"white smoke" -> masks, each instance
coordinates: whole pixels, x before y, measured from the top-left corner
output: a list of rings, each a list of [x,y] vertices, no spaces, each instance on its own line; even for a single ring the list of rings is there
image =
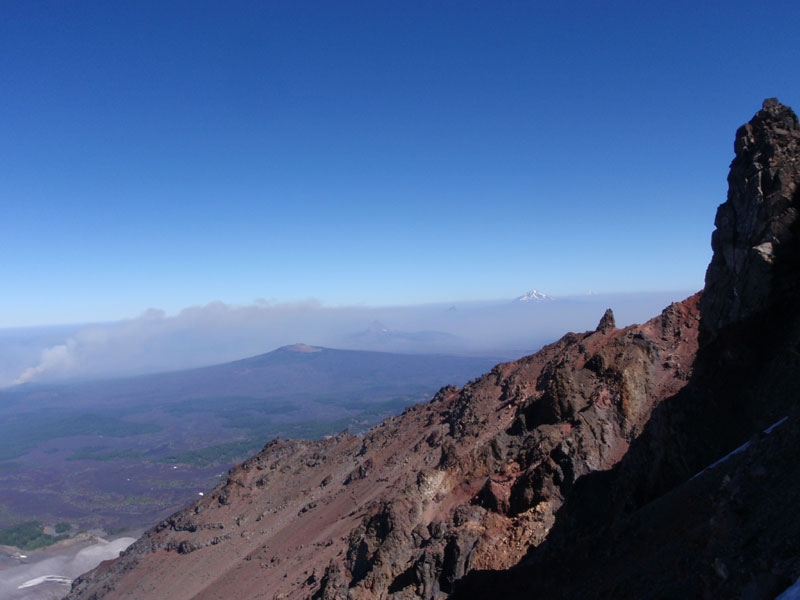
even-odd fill
[[[42,350],[40,362],[37,365],[24,369],[14,382],[14,384],[19,384],[27,382],[33,379],[38,375],[45,373],[66,373],[75,365],[75,349],[77,342],[73,339],[68,339],[65,343],[56,345]]]
[[[215,302],[204,306],[186,308],[176,315],[168,316],[159,309],[149,309],[136,318],[110,323],[83,326],[59,343],[42,348],[39,362],[22,370],[13,380],[14,384],[75,378],[124,375],[192,367],[236,359],[270,350],[278,346],[308,340],[317,343],[329,342],[327,333],[336,328],[330,314],[313,302],[271,305],[263,302],[256,305],[240,307]]]
[[[39,361],[19,367],[13,374],[0,368],[0,385],[139,374],[216,364],[267,352],[281,346],[300,342],[321,346],[407,352],[469,354],[511,359],[533,351],[569,331],[593,329],[607,307],[613,307],[619,325],[644,321],[656,315],[668,304],[688,296],[689,292],[666,292],[658,294],[597,295],[559,299],[544,303],[513,303],[509,300],[495,302],[443,304],[401,307],[325,307],[314,301],[280,304],[260,300],[248,306],[234,306],[219,302],[187,308],[172,317],[157,309],[148,309],[138,317],[110,323],[81,326],[66,332],[56,341],[49,337],[39,350]],[[20,358],[11,356],[20,345],[4,347],[0,336],[0,363],[20,364]],[[381,322],[390,332],[383,338],[361,334],[375,321]],[[415,332],[435,332],[447,335],[401,335]]]

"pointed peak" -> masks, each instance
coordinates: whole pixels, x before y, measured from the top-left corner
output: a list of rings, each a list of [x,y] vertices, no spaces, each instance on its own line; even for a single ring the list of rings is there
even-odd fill
[[[794,115],[794,114],[791,108],[779,102],[777,98],[767,98],[762,103],[762,108],[756,116],[762,113],[768,113],[774,115]]]
[[[761,162],[766,157],[770,157],[775,150],[782,151],[793,145],[796,145],[797,133],[799,125],[797,117],[791,108],[782,104],[775,98],[766,98],[762,104],[762,109],[758,111],[750,121],[738,129],[734,143],[734,150],[737,155],[734,159],[734,164]]]
[[[728,193],[726,201],[718,207],[711,242],[713,254],[706,273],[704,293],[700,301],[701,319],[701,344],[705,345],[715,338],[723,327],[765,310],[774,305],[795,301],[800,289],[797,265],[797,250],[800,239],[796,226],[800,183],[800,123],[794,112],[774,98],[768,98],[752,119],[737,130],[734,145],[736,155],[731,164],[728,179]]]
[[[547,294],[536,289],[531,289],[521,296],[516,298],[514,302],[539,302],[552,301],[554,298],[548,294]]]
[[[595,331],[602,333],[606,333],[616,328],[615,319],[612,309],[608,308],[605,312],[598,325]]]

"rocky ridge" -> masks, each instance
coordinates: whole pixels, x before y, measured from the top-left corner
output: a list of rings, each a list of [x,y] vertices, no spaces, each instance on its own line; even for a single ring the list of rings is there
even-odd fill
[[[795,405],[800,389],[800,321],[798,317],[795,220],[798,203],[797,119],[789,109],[770,99],[752,121],[738,131],[728,201],[720,207],[705,291],[671,306],[645,324],[618,330],[608,310],[595,331],[568,335],[531,356],[500,366],[462,388],[443,388],[431,402],[411,407],[360,437],[344,434],[316,442],[274,440],[254,457],[235,468],[213,492],[154,527],[120,557],[76,580],[69,598],[343,598],[540,597],[555,598],[772,597],[800,574],[800,537],[785,515],[800,498],[792,451],[800,437]],[[710,470],[706,468],[752,437],[750,446]],[[777,533],[775,540],[758,538],[758,530]],[[759,432],[779,422],[769,435]]]
[[[553,524],[554,514],[576,480],[585,473],[615,465],[646,422],[653,405],[641,398],[675,393],[688,379],[697,338],[697,296],[672,306],[646,325],[569,335],[531,357],[499,366],[462,389],[444,388],[430,403],[414,406],[360,438],[345,434],[318,442],[273,440],[263,451],[230,472],[225,483],[187,509],[162,522],[134,544],[118,562],[104,566],[74,585],[73,597],[219,597],[233,594],[255,597],[265,588],[285,598],[433,597],[453,591],[454,582],[472,568],[509,568],[522,558],[530,545],[542,542]]]

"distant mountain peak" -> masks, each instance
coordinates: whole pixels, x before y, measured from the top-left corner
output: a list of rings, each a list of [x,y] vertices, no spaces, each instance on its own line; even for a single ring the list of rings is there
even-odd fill
[[[531,289],[521,296],[516,298],[514,302],[539,302],[550,301],[554,300],[553,296],[547,294],[536,289]]]
[[[296,344],[284,346],[277,349],[279,350],[291,352],[310,353],[321,352],[323,348],[311,346],[303,343],[296,343]]]

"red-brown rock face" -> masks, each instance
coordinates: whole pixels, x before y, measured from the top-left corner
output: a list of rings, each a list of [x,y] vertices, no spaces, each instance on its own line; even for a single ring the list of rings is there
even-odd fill
[[[332,598],[437,597],[450,591],[455,581],[471,569],[507,569],[547,536],[556,511],[578,476],[614,466],[643,427],[658,400],[679,390],[690,376],[698,329],[697,296],[669,308],[645,325],[615,330],[610,314],[597,331],[570,335],[532,356],[499,366],[463,389],[445,388],[429,403],[413,407],[360,438],[344,434],[324,441],[272,441],[263,451],[230,472],[228,480],[203,499],[150,530],[118,561],[105,565],[74,585],[72,598],[202,598],[311,597]]]

